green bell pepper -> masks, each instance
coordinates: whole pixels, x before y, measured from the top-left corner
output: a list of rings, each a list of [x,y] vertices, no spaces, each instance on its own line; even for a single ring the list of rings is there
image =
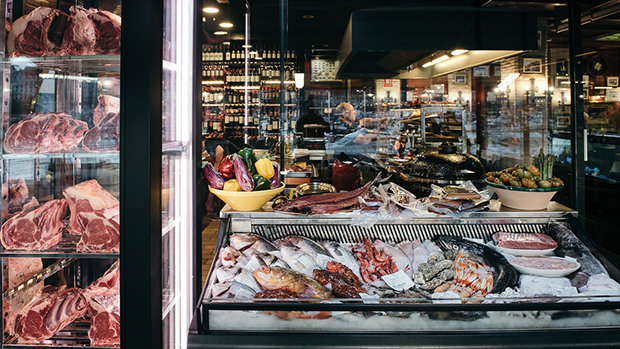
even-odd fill
[[[254,190],[256,191],[261,190],[265,190],[270,189],[271,181],[267,179],[262,176],[257,174],[253,176],[253,178],[255,185]]]
[[[252,148],[244,148],[238,152],[238,155],[242,158],[248,169],[251,175],[253,175],[257,174],[256,168],[255,167],[255,163],[257,160]]]

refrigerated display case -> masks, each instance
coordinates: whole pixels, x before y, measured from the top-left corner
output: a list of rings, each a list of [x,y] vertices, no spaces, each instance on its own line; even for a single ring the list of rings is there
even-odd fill
[[[370,227],[358,225],[359,216],[349,213],[304,217],[285,215],[267,210],[249,213],[224,211],[215,256],[190,328],[190,347],[233,347],[249,343],[262,347],[293,347],[300,346],[327,347],[336,343],[343,347],[425,346],[442,347],[478,346],[483,342],[496,347],[617,345],[620,332],[620,323],[618,291],[598,294],[566,293],[567,289],[549,287],[543,292],[525,295],[525,285],[521,283],[521,293],[490,294],[485,297],[464,298],[436,297],[417,287],[411,291],[386,293],[377,297],[323,299],[319,298],[256,299],[249,297],[214,296],[217,285],[225,275],[220,269],[227,260],[224,248],[230,246],[232,233],[252,233],[273,242],[291,235],[303,236],[316,241],[334,241],[341,244],[353,244],[375,239],[394,244],[411,241],[423,244],[441,234],[489,242],[496,231],[531,233],[547,233],[561,225],[565,236],[557,240],[561,249],[567,240],[580,248],[584,256],[591,253],[611,279],[618,281],[620,277],[619,269],[596,249],[575,224],[576,213],[563,205],[552,203],[546,211],[529,212],[503,209],[456,217],[439,216],[431,214],[411,220],[379,221]],[[554,279],[539,279],[539,285],[554,284]],[[567,278],[556,278],[572,287]],[[586,262],[579,258],[585,272]]]
[[[88,14],[109,22],[111,32],[102,36],[110,40],[111,49],[96,40],[89,50],[74,47],[66,50],[49,42],[38,52],[29,50],[39,43],[28,29],[36,26],[37,20],[55,17],[76,20],[69,14],[56,9],[38,8],[16,14],[15,9],[27,9],[12,2],[2,2],[2,8],[14,11],[7,13],[6,27],[11,30],[0,40],[4,43],[8,36],[9,43],[1,58],[3,91],[0,109],[3,119],[0,131],[3,147],[0,153],[2,193],[2,245],[1,249],[3,334],[0,348],[120,346],[119,238],[120,154],[119,134],[120,96],[120,9],[90,9]],[[82,7],[72,7],[72,14],[87,12]],[[60,21],[51,20],[58,32]],[[100,35],[102,29],[95,24],[95,31]]]
[[[183,348],[186,344],[186,333],[200,270],[193,258],[196,235],[194,187],[200,158],[196,150],[199,109],[193,106],[197,89],[193,76],[198,61],[191,55],[196,49],[197,10],[193,1],[166,1],[157,2],[83,1],[70,4],[59,2],[4,1],[0,3],[9,32],[0,39],[3,49],[8,35],[10,43],[0,59],[2,84],[1,166],[2,200],[2,245],[0,252],[2,291],[3,334],[0,347],[80,347]],[[88,33],[87,28],[94,28],[95,40],[92,47],[77,39],[73,42],[70,33]],[[103,33],[95,17],[107,21],[105,30],[114,29],[113,35]],[[39,36],[38,28],[49,32]],[[112,41],[114,48],[105,48]]]

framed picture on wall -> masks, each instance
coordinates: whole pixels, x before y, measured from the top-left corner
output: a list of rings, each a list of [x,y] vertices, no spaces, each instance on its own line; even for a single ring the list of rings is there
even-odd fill
[[[523,73],[527,73],[536,74],[542,73],[542,58],[523,58],[523,70],[522,68]]]
[[[478,66],[473,68],[473,76],[476,77],[489,77],[489,67],[488,65],[484,65],[482,66]]]
[[[466,85],[467,83],[467,73],[455,73],[454,76],[454,84],[457,85]]]
[[[607,86],[612,87],[618,87],[619,85],[619,77],[615,76],[611,76],[607,77]]]
[[[495,66],[494,69],[494,76],[497,77],[501,77],[501,66]]]

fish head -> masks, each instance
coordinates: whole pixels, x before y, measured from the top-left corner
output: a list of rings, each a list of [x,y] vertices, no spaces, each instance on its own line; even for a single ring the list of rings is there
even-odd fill
[[[229,239],[230,243],[230,247],[231,246],[235,249],[240,251],[248,248],[254,244],[257,240],[258,239],[254,236],[249,234],[237,233],[230,235]]]
[[[452,236],[444,235],[438,235],[433,238],[433,240],[437,246],[443,250],[444,251],[451,250],[455,250],[457,251],[461,249],[460,242],[461,241],[457,238]]]
[[[263,266],[253,272],[254,276],[257,281],[263,288],[268,289],[280,288],[285,286],[289,284],[292,280],[292,276],[288,274],[287,269],[277,267]]]

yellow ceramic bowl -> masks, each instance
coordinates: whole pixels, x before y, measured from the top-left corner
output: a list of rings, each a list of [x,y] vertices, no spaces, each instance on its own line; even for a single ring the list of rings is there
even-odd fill
[[[215,189],[209,186],[209,190],[219,198],[230,206],[233,210],[240,211],[252,211],[260,209],[262,206],[276,195],[284,190],[285,185],[283,184],[278,188],[268,190],[254,191],[249,192],[241,191],[226,191]]]

